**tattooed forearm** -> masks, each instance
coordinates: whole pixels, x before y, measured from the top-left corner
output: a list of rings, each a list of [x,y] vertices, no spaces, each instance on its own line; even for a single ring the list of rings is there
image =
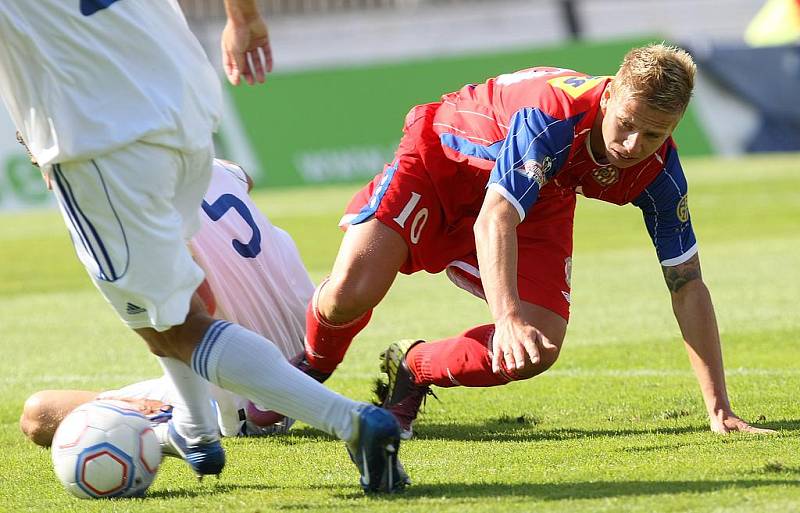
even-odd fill
[[[685,262],[676,266],[669,266],[671,267],[662,266],[662,270],[667,286],[671,292],[678,292],[684,285],[693,280],[701,278],[701,271],[698,253]]]

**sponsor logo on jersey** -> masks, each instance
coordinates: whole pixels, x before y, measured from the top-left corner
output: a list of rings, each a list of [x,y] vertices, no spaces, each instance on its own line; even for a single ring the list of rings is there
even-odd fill
[[[592,173],[592,177],[596,182],[605,187],[615,184],[619,180],[620,174],[619,169],[613,166],[607,166],[605,167],[597,168]]]
[[[547,80],[552,87],[563,90],[573,98],[577,99],[580,96],[593,88],[607,78],[602,76],[599,77],[585,76],[576,75],[578,76],[563,76]]]
[[[687,222],[689,218],[688,201],[688,194],[683,195],[677,206],[676,211],[677,216],[679,220],[683,223]]]
[[[549,172],[552,167],[553,161],[552,157],[546,155],[541,162],[531,159],[524,162],[524,168],[521,172],[530,179],[535,181],[540,188],[546,184],[547,180],[546,174]]]

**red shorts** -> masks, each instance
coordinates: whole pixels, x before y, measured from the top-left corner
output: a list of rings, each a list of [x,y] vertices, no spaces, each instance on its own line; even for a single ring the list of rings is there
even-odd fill
[[[444,154],[438,137],[430,127],[436,105],[416,107],[408,114],[403,136],[393,162],[353,197],[342,220],[342,225],[358,224],[374,217],[401,235],[409,246],[409,257],[399,271],[409,274],[422,270],[437,274],[446,269],[449,277],[460,287],[484,298],[478,267],[473,227],[484,198],[490,172],[463,162],[450,161]],[[521,300],[549,309],[568,320],[569,316],[573,218],[575,205],[575,194],[555,187],[544,187],[534,205],[518,228],[518,287]]]

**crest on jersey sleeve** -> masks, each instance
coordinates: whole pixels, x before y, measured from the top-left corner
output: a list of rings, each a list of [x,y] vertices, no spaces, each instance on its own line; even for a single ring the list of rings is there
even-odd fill
[[[536,182],[540,189],[547,183],[547,174],[553,166],[553,158],[549,156],[545,156],[541,162],[533,159],[526,160],[524,163],[524,168],[519,170],[528,178]]]
[[[687,222],[689,218],[688,201],[688,194],[683,195],[676,208],[676,213],[679,220],[683,223]]]

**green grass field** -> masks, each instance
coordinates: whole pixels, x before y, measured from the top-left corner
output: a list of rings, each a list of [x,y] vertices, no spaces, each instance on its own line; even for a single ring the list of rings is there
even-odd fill
[[[274,511],[451,512],[502,511],[779,512],[800,511],[800,171],[798,155],[738,160],[691,160],[684,163],[690,182],[690,204],[706,281],[714,298],[723,339],[729,391],[735,411],[747,419],[778,430],[777,436],[715,435],[710,432],[701,397],[679,337],[660,269],[637,209],[584,200],[579,204],[574,261],[572,321],[560,362],[541,377],[499,388],[437,390],[440,401],[430,400],[416,428],[417,438],[403,445],[401,455],[414,483],[403,495],[365,498],[356,484],[357,474],[340,443],[302,424],[287,436],[265,439],[225,439],[230,462],[221,478],[197,483],[182,461],[166,460],[147,499],[88,502],[73,499],[62,490],[51,469],[49,450],[40,450],[22,436],[16,424],[24,399],[43,387],[104,389],[159,375],[159,368],[140,341],[123,327],[79,267],[57,212],[0,215],[0,391],[0,511],[214,511],[259,512]],[[420,275],[400,278],[329,384],[334,389],[358,399],[369,399],[370,382],[377,376],[378,352],[395,338],[441,338],[490,319],[484,304],[450,285],[444,276]],[[257,200],[273,221],[293,234],[315,280],[330,268],[341,237],[335,223],[354,186],[257,193]]]

